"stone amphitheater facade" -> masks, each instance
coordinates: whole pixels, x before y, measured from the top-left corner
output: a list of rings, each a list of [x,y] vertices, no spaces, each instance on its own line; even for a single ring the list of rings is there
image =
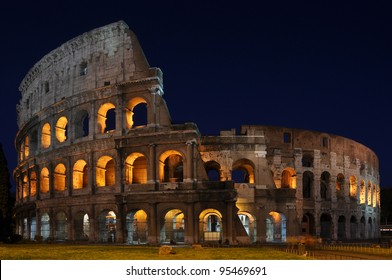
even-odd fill
[[[16,214],[17,232],[27,239],[62,241],[111,242],[133,244],[192,243],[215,242],[231,244],[246,243],[282,242],[308,235],[330,240],[347,240],[375,238],[379,236],[380,204],[379,169],[377,155],[364,145],[343,137],[309,130],[264,126],[242,126],[239,135],[235,130],[221,131],[220,136],[202,136],[195,123],[173,124],[164,99],[162,73],[159,68],[150,67],[134,34],[123,21],[119,21],[83,34],[65,43],[48,54],[35,64],[22,81],[20,87],[22,98],[17,106],[19,130],[15,140],[19,161],[14,173],[17,189]]]

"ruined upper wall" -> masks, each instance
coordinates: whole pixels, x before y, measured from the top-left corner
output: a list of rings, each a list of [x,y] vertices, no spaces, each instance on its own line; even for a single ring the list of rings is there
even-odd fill
[[[46,55],[32,67],[21,83],[19,89],[23,95],[17,108],[18,114],[18,124],[20,128],[31,118],[43,109],[48,107],[65,98],[106,86],[144,79],[156,75],[157,71],[150,71],[149,65],[135,35],[122,20],[85,33],[68,41]]]

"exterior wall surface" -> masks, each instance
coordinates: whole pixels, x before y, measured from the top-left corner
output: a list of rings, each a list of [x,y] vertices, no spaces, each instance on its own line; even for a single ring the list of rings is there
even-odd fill
[[[379,169],[377,156],[368,147],[347,138],[308,130],[263,126],[243,126],[239,135],[234,130],[221,132],[220,136],[202,136],[195,123],[173,124],[163,96],[163,75],[159,68],[150,67],[134,34],[124,22],[120,21],[83,34],[65,43],[42,58],[27,74],[20,86],[22,97],[17,107],[19,131],[15,141],[18,152],[19,163],[14,172],[17,188],[16,214],[18,231],[25,239],[89,242],[114,242],[132,244],[187,243],[217,242],[231,244],[243,243],[286,242],[301,236],[310,235],[328,240],[347,240],[377,238],[379,233],[380,207]]]

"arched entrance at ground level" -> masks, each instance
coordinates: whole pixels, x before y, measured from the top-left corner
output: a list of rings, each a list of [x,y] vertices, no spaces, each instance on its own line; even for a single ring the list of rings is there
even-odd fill
[[[59,212],[56,214],[55,221],[55,240],[58,241],[65,241],[67,237],[67,227],[66,225],[67,221],[66,214],[63,212]]]
[[[30,240],[35,240],[36,234],[37,234],[36,231],[36,218],[34,215],[31,219],[30,226]]]
[[[266,242],[285,242],[286,240],[286,219],[285,215],[282,214],[274,211],[271,211],[268,216],[266,220]]]
[[[320,237],[323,239],[331,239],[332,224],[332,220],[330,215],[325,213],[321,215],[320,220],[320,224],[321,228],[320,233]]]
[[[79,212],[75,215],[74,222],[74,239],[78,241],[85,241],[89,240],[90,232],[90,223],[88,214],[84,212]]]
[[[223,235],[222,216],[220,212],[218,210],[214,209],[207,209],[203,211],[202,211],[199,217],[200,240],[204,242],[222,242]]]
[[[100,213],[98,221],[99,223],[99,241],[102,242],[107,242],[111,243],[115,242],[116,238],[116,215],[113,211],[107,210],[105,210]]]
[[[303,216],[301,224],[301,231],[302,235],[309,235],[314,236],[315,234],[315,220],[313,215],[308,213]]]
[[[357,221],[355,217],[353,215],[350,219],[350,235],[351,239],[356,239],[357,237]]]
[[[338,221],[338,240],[342,240],[346,239],[346,218],[343,216],[339,216]]]
[[[182,211],[178,209],[174,209],[167,212],[164,218],[164,223],[162,226],[160,236],[160,242],[163,243],[169,243],[174,244],[180,242],[184,242],[184,229],[185,231],[184,215]]]
[[[256,221],[254,217],[254,216],[249,213],[245,212],[240,212],[238,215],[241,222],[244,227],[246,232],[249,237],[249,238],[252,243],[257,241],[257,232]]]
[[[47,213],[43,213],[41,217],[41,233],[40,233],[43,240],[43,241],[47,240],[50,236],[50,218],[48,214]]]
[[[141,244],[146,244],[148,240],[148,232],[147,215],[145,211],[143,210],[134,210],[129,213],[126,217],[127,240],[127,243],[130,244],[136,245]]]
[[[361,239],[365,238],[365,219],[362,215],[360,222],[360,237]]]

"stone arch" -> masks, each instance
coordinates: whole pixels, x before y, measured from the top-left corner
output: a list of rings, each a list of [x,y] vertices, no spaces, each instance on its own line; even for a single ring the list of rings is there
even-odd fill
[[[68,120],[64,115],[57,120],[55,128],[55,134],[57,141],[61,143],[66,141],[68,136]]]
[[[136,209],[129,212],[126,217],[127,242],[129,244],[137,245],[142,244],[146,244],[148,241],[148,225],[147,214],[144,210],[140,209]]]
[[[323,199],[330,199],[330,173],[326,171],[325,171],[321,174],[320,179],[320,197]]]
[[[29,182],[30,192],[30,196],[33,197],[36,195],[37,185],[37,175],[35,171],[31,171],[30,174]]]
[[[290,167],[283,169],[283,171],[281,177],[281,188],[288,188],[295,189],[296,187],[296,173],[294,169]]]
[[[274,211],[270,211],[268,215],[266,221],[266,242],[285,242],[286,240],[286,219],[285,215],[279,212]]]
[[[74,165],[73,168],[73,189],[79,189],[86,188],[88,185],[88,170],[86,161],[82,160],[77,160]]]
[[[346,238],[346,220],[345,216],[342,215],[338,217],[338,221],[337,222],[338,226],[338,230],[337,235],[338,240],[345,240]]]
[[[29,157],[30,153],[30,141],[29,136],[26,136],[24,142],[24,158],[28,159],[27,158]]]
[[[248,212],[242,211],[241,210],[238,214],[238,216],[246,232],[249,237],[250,241],[253,243],[257,241],[257,228],[256,219],[253,215]]]
[[[255,167],[254,163],[248,159],[239,159],[233,163],[232,170],[232,180],[233,180],[237,183],[251,183],[251,184],[255,183],[255,172],[254,174]]]
[[[79,110],[75,115],[74,121],[73,124],[75,136],[75,139],[77,139],[88,136],[89,134],[89,114],[87,110]]]
[[[372,201],[372,184],[369,180],[368,182],[367,193],[367,205],[371,205]]]
[[[31,240],[35,240],[37,235],[37,220],[35,214],[36,213],[32,214],[31,218],[30,219],[30,235],[29,239]]]
[[[365,218],[363,215],[360,220],[360,238],[363,239],[365,238],[365,229],[366,227],[365,222]]]
[[[26,198],[28,195],[28,178],[26,174],[24,174],[22,180],[22,190],[23,198]]]
[[[48,193],[50,188],[50,183],[49,174],[50,176],[48,168],[45,167],[41,169],[40,176],[40,192],[43,193]]]
[[[82,210],[78,212],[77,212],[74,218],[74,239],[78,241],[88,241],[90,236],[90,221],[89,216],[86,211]]]
[[[368,219],[368,238],[372,238],[374,237],[373,232],[373,225],[374,227],[372,220],[370,216]]]
[[[313,167],[313,160],[314,162],[313,155],[310,153],[304,153],[302,156],[302,166],[305,167]]]
[[[332,235],[332,219],[330,214],[324,213],[320,215],[320,237],[325,240],[327,240],[331,239]]]
[[[349,193],[351,198],[356,199],[357,197],[357,178],[354,176],[350,176],[350,189]]]
[[[164,217],[164,222],[162,225],[160,233],[160,243],[169,243],[171,244],[182,243],[185,241],[185,217],[183,211],[179,209],[172,209],[167,211]]]
[[[205,168],[209,181],[220,181],[221,179],[221,165],[217,162],[213,160],[209,161],[204,163]]]
[[[42,128],[41,135],[41,147],[44,149],[46,149],[50,147],[51,145],[51,127],[49,123],[45,123]]]
[[[307,213],[303,215],[301,222],[301,231],[302,235],[310,235],[314,236],[316,234],[315,223],[315,219],[313,215],[309,213]]]
[[[132,153],[126,158],[125,163],[125,178],[126,184],[143,184],[147,183],[147,159],[143,154],[139,153]]]
[[[337,197],[342,197],[344,196],[345,180],[345,176],[341,173],[339,173],[336,178],[336,193]]]
[[[54,187],[55,191],[64,191],[66,188],[66,168],[64,164],[60,163],[61,164],[57,164],[54,170]]]
[[[223,235],[222,214],[218,210],[211,208],[202,211],[199,216],[199,224],[200,236],[200,240],[206,242],[222,242]]]
[[[159,174],[161,182],[182,182],[183,180],[183,155],[179,152],[175,150],[168,150],[161,154],[160,158],[159,159]]]
[[[366,202],[366,188],[365,181],[362,179],[360,182],[360,204],[365,204]]]
[[[58,241],[65,241],[67,238],[67,218],[66,214],[62,211],[60,211],[56,213],[55,220],[55,240]]]
[[[356,239],[357,237],[357,220],[355,216],[351,216],[350,221],[350,235],[351,239]]]
[[[303,198],[311,198],[313,194],[314,189],[313,191],[314,176],[312,172],[310,171],[305,171],[303,174],[302,182],[303,188]]]
[[[130,129],[134,127],[143,125],[147,125],[147,103],[145,99],[140,97],[135,97],[130,100],[127,105],[126,110],[126,125],[127,129]]]
[[[105,133],[115,130],[116,124],[116,119],[115,110],[116,108],[114,104],[110,103],[105,103],[100,106],[100,107],[97,114],[97,118],[98,132],[102,134]]]
[[[116,216],[117,218],[116,213],[112,210],[104,210],[99,214],[98,221],[98,232],[99,240],[100,242],[109,243],[114,243],[116,239],[116,223],[117,221]]]
[[[40,234],[42,238],[44,241],[49,239],[50,235],[50,218],[49,214],[45,212],[41,216],[41,223]]]
[[[98,159],[96,167],[96,183],[98,187],[109,186],[114,186],[115,184],[115,165],[114,160],[112,157],[108,156],[103,156]]]

